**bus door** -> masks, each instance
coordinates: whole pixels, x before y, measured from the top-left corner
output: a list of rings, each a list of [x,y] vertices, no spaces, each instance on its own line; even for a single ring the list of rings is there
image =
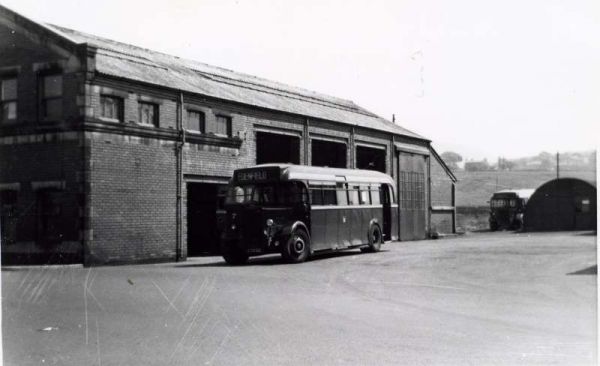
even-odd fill
[[[387,241],[391,240],[391,235],[392,229],[391,231],[392,221],[392,212],[390,192],[390,188],[388,185],[382,184],[379,188],[381,199],[381,203],[383,206],[383,230],[384,240]]]

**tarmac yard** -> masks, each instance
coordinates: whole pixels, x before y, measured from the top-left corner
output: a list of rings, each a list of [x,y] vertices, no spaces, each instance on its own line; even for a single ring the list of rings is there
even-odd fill
[[[597,365],[597,306],[596,233],[519,233],[503,232],[474,234],[439,240],[387,243],[380,253],[362,254],[358,250],[325,255],[298,265],[283,264],[279,256],[253,258],[247,266],[228,267],[220,257],[192,258],[182,263],[86,268],[80,266],[2,267],[2,328],[4,365],[417,365]]]

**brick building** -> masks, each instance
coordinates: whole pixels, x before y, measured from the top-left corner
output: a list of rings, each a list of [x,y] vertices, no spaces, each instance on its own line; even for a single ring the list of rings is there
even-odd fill
[[[187,256],[214,251],[216,215],[220,191],[236,169],[270,161],[337,167],[376,169],[392,175],[398,183],[401,219],[400,240],[423,239],[433,232],[454,231],[454,177],[433,149],[429,140],[361,108],[353,102],[109,40],[52,25],[36,23],[0,5],[0,111],[0,200],[3,262],[81,262],[87,265],[175,260],[184,260]]]

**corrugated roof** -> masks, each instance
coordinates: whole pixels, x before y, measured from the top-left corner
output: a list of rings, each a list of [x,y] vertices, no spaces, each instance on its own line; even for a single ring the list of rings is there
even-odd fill
[[[77,43],[87,43],[97,48],[96,61],[96,71],[102,74],[129,79],[241,103],[258,107],[276,110],[399,134],[420,139],[427,140],[423,137],[374,114],[357,105],[351,101],[333,97],[296,87],[221,68],[134,46],[49,24],[45,25],[67,39]]]

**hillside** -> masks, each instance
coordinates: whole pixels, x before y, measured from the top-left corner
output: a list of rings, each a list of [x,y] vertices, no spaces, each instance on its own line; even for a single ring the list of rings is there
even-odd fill
[[[549,171],[456,171],[454,173],[458,179],[456,187],[456,205],[459,207],[465,207],[488,206],[487,202],[495,191],[512,188],[516,189],[523,188],[536,188],[548,181],[556,178],[556,172]],[[596,174],[592,171],[582,171],[561,171],[561,178],[568,177],[573,177],[596,182]]]

